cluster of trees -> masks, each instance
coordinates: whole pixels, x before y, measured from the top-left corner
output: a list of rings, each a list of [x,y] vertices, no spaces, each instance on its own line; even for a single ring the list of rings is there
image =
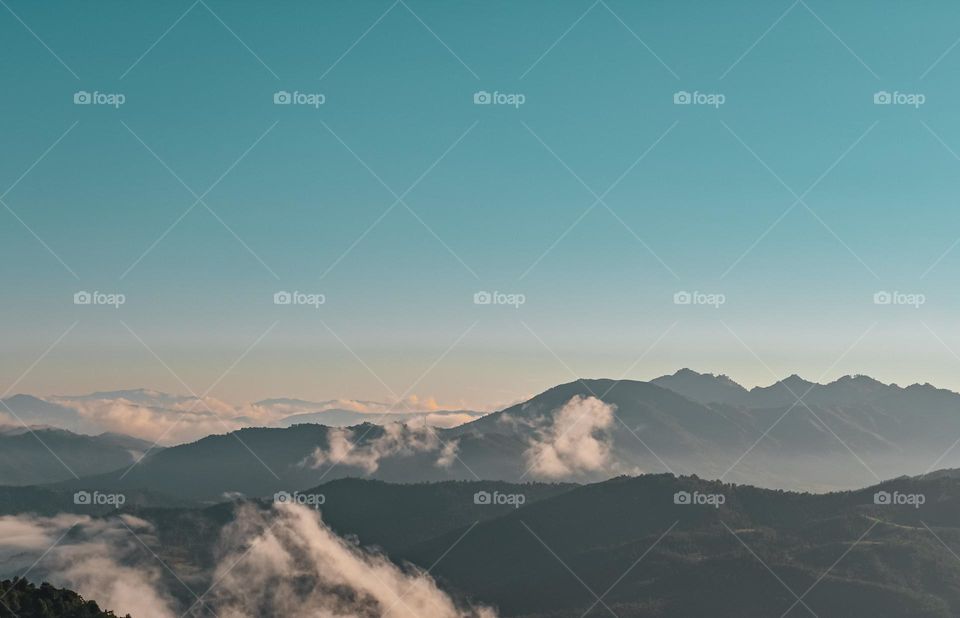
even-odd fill
[[[117,618],[113,612],[101,610],[95,601],[85,601],[81,596],[71,591],[57,588],[47,583],[43,583],[38,587],[23,578],[0,581],[0,618]],[[125,618],[131,618],[128,614]]]

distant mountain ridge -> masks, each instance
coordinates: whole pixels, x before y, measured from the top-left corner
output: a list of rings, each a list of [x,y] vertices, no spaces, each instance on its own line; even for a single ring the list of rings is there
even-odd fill
[[[30,485],[63,481],[73,478],[74,474],[81,477],[98,474],[129,466],[150,449],[151,443],[126,436],[106,433],[96,436],[79,435],[62,429],[43,427],[0,427],[0,485]]]
[[[650,382],[671,390],[688,398],[705,404],[720,403],[756,408],[790,405],[801,395],[805,401],[819,403],[837,403],[861,401],[866,398],[872,399],[896,393],[926,391],[960,396],[958,393],[927,384],[914,384],[904,387],[893,384],[885,384],[864,374],[846,375],[826,384],[815,383],[794,374],[767,386],[757,386],[748,390],[725,375],[699,373],[688,368],[683,368],[674,373],[654,378]]]
[[[770,386],[745,389],[729,378],[685,370],[650,381],[583,379],[556,386],[520,403],[451,428],[426,428],[419,420],[406,426],[363,422],[337,428],[355,418],[330,416],[325,424],[301,423],[285,427],[247,428],[207,437],[156,453],[126,474],[127,464],[75,482],[61,476],[54,479],[79,488],[89,485],[183,494],[187,499],[212,501],[229,491],[257,497],[338,478],[360,476],[395,482],[488,479],[593,482],[621,474],[668,472],[768,487],[823,491],[858,486],[883,478],[920,474],[933,467],[960,467],[960,394],[928,385],[890,386],[865,376],[848,376],[820,385],[792,375]],[[38,444],[35,453],[56,463]],[[321,414],[297,420],[325,420]]]
[[[208,397],[200,399],[192,395],[182,395],[142,388],[108,391],[99,391],[82,395],[60,395],[45,397],[19,394],[0,400],[0,425],[39,425],[64,429],[78,434],[97,435],[106,432],[129,434],[149,441],[160,440],[166,445],[191,442],[217,431],[238,429],[244,427],[288,427],[295,424],[314,423],[338,427],[347,427],[364,423],[420,422],[443,427],[454,426],[483,416],[484,412],[461,409],[440,409],[432,399],[422,400],[412,396],[404,401],[391,403],[355,400],[329,400],[316,402],[292,398],[273,398],[238,406]]]

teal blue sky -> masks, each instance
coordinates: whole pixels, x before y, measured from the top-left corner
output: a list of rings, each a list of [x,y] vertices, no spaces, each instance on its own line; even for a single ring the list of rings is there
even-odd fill
[[[930,382],[960,390],[958,267],[960,153],[960,5],[948,2],[583,2],[222,2],[5,2],[0,12],[3,147],[0,152],[0,276],[3,282],[1,375],[17,392],[66,393],[141,386],[183,392],[185,386],[236,402],[270,396],[383,399],[410,392],[449,405],[487,407],[517,399],[574,376],[650,378],[683,366],[727,374],[750,386],[796,372],[812,380],[859,372],[897,383]],[[123,293],[127,302],[120,308],[72,304],[77,290]],[[320,308],[274,305],[273,294],[285,289],[326,295]],[[673,304],[678,290],[724,294],[721,307]],[[524,294],[520,308],[472,303],[480,290]],[[121,107],[73,104],[76,91],[124,94]],[[273,104],[276,91],[324,94],[321,107]],[[873,304],[878,290],[925,295],[923,306]],[[476,91],[523,94],[520,106],[473,104]],[[674,104],[677,91],[723,94],[721,106]],[[874,104],[878,91],[924,95],[921,106]]]

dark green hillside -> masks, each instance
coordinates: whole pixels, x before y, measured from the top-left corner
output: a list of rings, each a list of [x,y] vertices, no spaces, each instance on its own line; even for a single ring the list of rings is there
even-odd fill
[[[604,600],[618,615],[731,617],[783,615],[796,599],[776,578],[781,579],[799,595],[814,586],[804,600],[817,614],[862,617],[955,616],[960,608],[960,563],[923,524],[942,521],[936,532],[948,545],[960,550],[960,507],[954,499],[960,494],[960,483],[901,479],[861,491],[819,495],[769,491],[664,475],[615,479],[575,489],[477,526],[432,571],[446,585],[498,606],[505,615],[581,616],[596,600],[588,587],[599,595],[610,589]],[[455,531],[406,551],[403,556],[419,564],[432,564],[464,531]],[[877,491],[923,492],[933,504],[920,507],[875,505],[872,496]],[[723,494],[727,501],[719,507],[673,503],[676,491]],[[811,615],[799,602],[788,615]],[[590,615],[610,614],[598,603]],[[644,556],[665,531],[669,533]]]

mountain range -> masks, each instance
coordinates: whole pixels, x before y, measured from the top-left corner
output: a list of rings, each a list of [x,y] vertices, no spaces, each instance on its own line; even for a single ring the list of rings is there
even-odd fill
[[[76,434],[66,430],[43,426],[0,426],[0,485],[33,485],[104,473],[131,465],[150,449],[151,443],[122,435],[107,433],[94,436]]]
[[[65,463],[76,462],[78,481],[40,442],[41,435],[0,436],[24,450],[11,460],[0,459],[0,477],[6,485],[62,481],[65,486],[144,490],[210,501],[232,491],[256,497],[342,477],[361,476],[395,482],[493,479],[591,482],[619,474],[670,472],[767,487],[820,491],[855,487],[904,474],[920,474],[932,469],[960,465],[960,394],[925,384],[902,387],[863,376],[846,376],[828,384],[815,384],[793,375],[770,386],[745,389],[728,378],[685,369],[650,381],[584,379],[557,386],[520,403],[451,428],[434,427],[403,417],[407,424],[367,422],[344,428],[305,422],[288,426],[240,428],[165,449],[154,448],[128,473],[132,457],[140,457],[150,444],[133,440],[121,447],[102,436],[90,438],[58,433],[54,451]],[[55,422],[63,406],[24,396],[10,398],[30,421]],[[84,444],[104,446],[94,465],[83,450]],[[178,479],[190,474],[191,483],[185,487]],[[17,468],[17,461],[38,462]]]
[[[422,414],[338,427],[310,422],[235,428],[164,448],[130,436],[63,429],[55,424],[89,420],[87,402],[115,401],[116,392],[47,400],[20,395],[4,401],[27,425],[0,428],[0,579],[17,576],[58,538],[63,540],[32,572],[31,581],[69,587],[103,607],[137,615],[239,615],[283,616],[295,612],[382,616],[383,598],[420,590],[423,603],[448,606],[436,616],[688,616],[838,615],[940,618],[960,613],[960,452],[960,395],[925,383],[903,387],[856,375],[819,385],[794,375],[769,386],[746,389],[727,377],[684,370],[651,381],[583,379],[555,386],[523,402],[451,427],[433,427]],[[175,412],[198,401],[151,391],[123,391],[123,400]],[[42,603],[43,595],[78,603],[69,591],[18,584],[20,604]],[[261,545],[255,539],[266,539],[271,550],[230,578],[227,567]],[[374,570],[395,592],[373,594],[369,577],[352,578],[347,574]],[[266,400],[278,418],[304,404],[297,400]],[[263,593],[279,583],[294,605]],[[221,591],[204,601],[197,594],[226,578]],[[128,588],[145,603],[131,609]]]

